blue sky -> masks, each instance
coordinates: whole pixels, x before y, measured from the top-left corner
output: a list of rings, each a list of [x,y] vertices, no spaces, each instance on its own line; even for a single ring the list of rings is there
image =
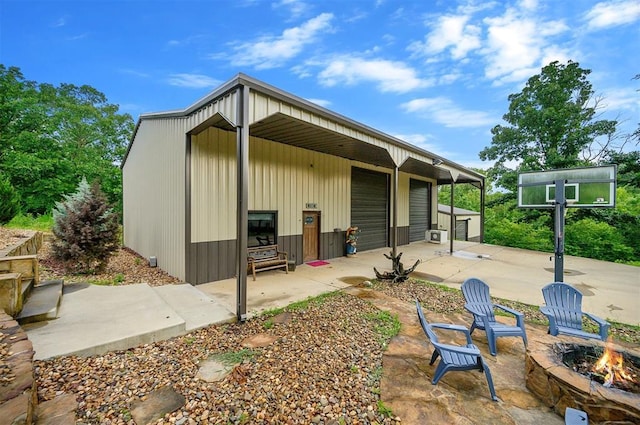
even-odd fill
[[[137,119],[141,113],[185,108],[241,72],[466,166],[487,168],[477,154],[491,142],[491,127],[504,123],[501,118],[508,109],[508,94],[520,92],[528,79],[553,60],[578,62],[593,73],[588,77],[601,101],[603,117],[621,120],[621,131],[631,132],[640,122],[640,81],[632,79],[640,72],[640,0],[537,0],[505,1],[432,0],[410,1],[378,0],[330,1],[294,0],[76,1],[0,0],[0,63],[21,68],[26,79],[41,83],[91,85],[105,94],[110,102]]]

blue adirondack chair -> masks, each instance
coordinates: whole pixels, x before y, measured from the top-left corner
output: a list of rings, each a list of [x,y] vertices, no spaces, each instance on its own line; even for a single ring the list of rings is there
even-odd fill
[[[577,409],[566,407],[565,412],[565,425],[589,425],[588,414],[585,412]]]
[[[549,284],[542,288],[543,297],[546,305],[540,307],[540,311],[549,319],[549,328],[548,333],[555,336],[559,334],[565,334],[580,337],[587,339],[599,339],[606,342],[610,324],[604,320],[592,314],[588,313],[582,311],[582,293],[568,284],[560,282],[555,282]],[[590,333],[583,330],[583,326],[582,319],[584,315],[599,325],[599,334]]]
[[[470,329],[470,334],[477,328],[486,332],[490,353],[495,356],[497,353],[497,337],[517,336],[522,338],[526,349],[528,343],[525,328],[523,314],[508,307],[492,303],[489,291],[489,286],[481,280],[476,278],[469,278],[464,281],[461,288],[466,302],[464,307],[468,311],[473,314],[474,319]],[[516,322],[515,326],[500,323],[496,321],[494,313],[495,309],[499,309],[512,315],[515,316]]]
[[[422,329],[434,347],[434,351],[431,358],[430,366],[440,357],[440,361],[436,367],[432,384],[437,384],[444,374],[450,371],[455,371],[478,370],[484,372],[487,380],[492,400],[498,401],[494,388],[492,377],[490,371],[483,358],[477,346],[472,343],[471,337],[469,331],[463,326],[440,323],[433,323],[429,324],[424,316],[419,300],[416,299],[416,306],[417,312]],[[436,334],[433,328],[463,332],[465,334],[467,343],[465,346],[459,346],[440,343]]]

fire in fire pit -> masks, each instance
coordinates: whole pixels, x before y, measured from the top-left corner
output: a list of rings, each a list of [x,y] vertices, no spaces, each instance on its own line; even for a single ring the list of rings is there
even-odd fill
[[[623,358],[621,367],[617,361],[610,363],[609,369],[621,368],[632,380],[619,380],[614,376],[609,387],[603,386],[607,381],[607,372],[598,372],[593,369],[605,352],[605,347],[598,343],[585,342],[580,344],[568,341],[548,344],[533,341],[525,354],[525,378],[527,388],[545,404],[562,416],[568,406],[585,411],[589,416],[590,421],[597,423],[621,424],[640,423],[640,386],[638,382],[640,375],[640,351],[614,344],[615,350]]]
[[[640,359],[627,353],[615,351],[611,343],[607,343],[604,349],[597,346],[583,346],[575,344],[563,344],[562,353],[562,360],[565,365],[577,372],[607,387],[615,388],[636,394],[640,394]]]

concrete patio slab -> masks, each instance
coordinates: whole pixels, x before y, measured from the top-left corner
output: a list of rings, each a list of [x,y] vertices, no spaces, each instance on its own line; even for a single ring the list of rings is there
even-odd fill
[[[35,352],[34,359],[43,359],[70,354],[88,356],[126,348],[169,338],[185,333],[185,320],[181,317],[147,284],[139,284],[116,287],[108,287],[78,283],[65,285],[58,319],[42,322],[28,324],[23,327],[33,345]]]

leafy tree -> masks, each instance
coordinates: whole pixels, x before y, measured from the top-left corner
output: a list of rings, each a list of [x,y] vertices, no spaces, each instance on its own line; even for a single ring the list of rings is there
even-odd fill
[[[497,125],[492,130],[493,135],[491,145],[482,150],[479,155],[481,159],[495,161],[494,166],[489,169],[489,175],[495,178],[497,185],[511,191],[515,191],[518,172],[536,170],[562,169],[588,164],[600,158],[606,151],[615,133],[617,122],[608,120],[596,120],[597,104],[591,84],[587,78],[591,71],[580,68],[578,63],[570,61],[565,65],[555,61],[542,68],[541,73],[530,78],[522,91],[508,97],[510,102],[509,111],[502,117],[509,125]],[[518,163],[515,169],[508,168],[510,163]]]
[[[105,197],[96,182],[90,188],[85,178],[80,181],[76,193],[64,196],[64,201],[57,203],[56,207],[53,212],[54,222],[53,232],[56,237],[52,245],[54,258],[65,262],[67,269],[79,272],[104,271],[110,257],[119,247],[118,227],[118,217],[109,206]]]
[[[640,188],[640,151],[622,152],[608,151],[601,164],[617,164],[617,182],[618,186],[629,186],[637,188]]]
[[[625,262],[633,260],[633,249],[625,244],[624,238],[616,228],[604,222],[598,222],[592,219],[587,218],[568,225],[565,228],[566,235],[565,240],[565,251],[567,254],[615,262]]]
[[[41,214],[49,212],[65,193],[72,192],[83,176],[100,182],[110,202],[121,211],[121,177],[119,166],[134,126],[133,120],[129,114],[119,114],[117,106],[108,103],[104,94],[89,86],[78,86],[63,84],[58,87],[26,80],[18,68],[0,65],[0,171],[4,172],[20,195],[24,213]]]
[[[17,192],[6,177],[0,171],[0,225],[3,225],[9,222],[19,211],[19,197]]]

